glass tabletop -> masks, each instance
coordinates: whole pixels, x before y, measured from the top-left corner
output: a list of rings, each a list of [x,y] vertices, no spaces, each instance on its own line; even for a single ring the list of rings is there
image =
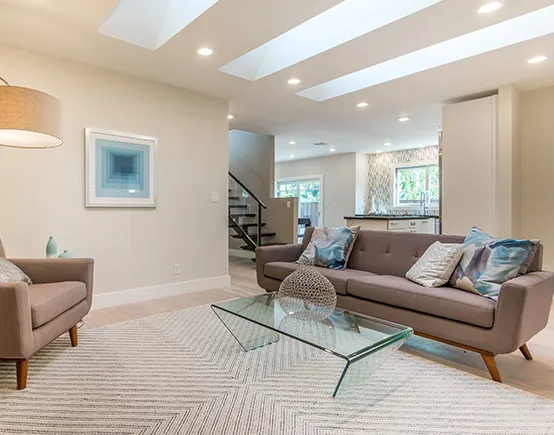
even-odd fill
[[[268,329],[293,338],[352,362],[378,351],[400,341],[405,341],[413,332],[412,328],[353,312],[337,308],[329,315],[322,318],[305,316],[298,316],[298,313],[289,314],[284,311],[276,294],[262,294],[212,304],[212,309],[218,314],[219,310]]]

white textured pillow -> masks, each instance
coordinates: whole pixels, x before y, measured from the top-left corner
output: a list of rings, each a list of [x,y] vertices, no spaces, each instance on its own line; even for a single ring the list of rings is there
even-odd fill
[[[444,244],[437,241],[430,246],[406,274],[406,278],[423,286],[428,288],[439,287],[448,282],[454,270],[458,264],[464,252],[464,244]]]
[[[4,258],[0,257],[0,283],[14,283],[23,282],[28,284],[32,284],[31,279],[20,269],[14,264],[10,262]]]

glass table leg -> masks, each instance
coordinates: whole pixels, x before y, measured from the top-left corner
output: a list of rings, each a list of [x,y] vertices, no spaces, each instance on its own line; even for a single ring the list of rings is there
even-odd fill
[[[367,383],[369,377],[405,343],[408,338],[399,340],[376,352],[361,356],[355,359],[347,360],[332,396],[335,397],[341,388],[341,393],[346,389],[351,389]]]
[[[212,306],[214,312],[229,331],[246,352],[263,346],[277,342],[280,340],[280,334],[255,323],[241,318],[241,317],[235,315],[227,312],[216,307]]]

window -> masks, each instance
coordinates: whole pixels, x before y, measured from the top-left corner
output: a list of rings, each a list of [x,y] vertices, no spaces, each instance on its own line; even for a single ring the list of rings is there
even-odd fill
[[[440,190],[439,179],[439,169],[437,164],[412,164],[403,166],[396,167],[394,171],[394,195],[395,199],[394,204],[397,207],[419,207],[424,199],[427,206],[438,207]]]

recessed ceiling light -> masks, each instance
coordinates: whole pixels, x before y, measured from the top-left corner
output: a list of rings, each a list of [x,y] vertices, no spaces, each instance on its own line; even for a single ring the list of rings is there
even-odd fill
[[[375,152],[378,154],[383,153],[381,152],[383,151],[379,150]]]
[[[502,2],[498,1],[492,1],[482,5],[477,11],[480,14],[487,14],[495,11],[499,9],[503,6]]]
[[[213,50],[209,48],[200,48],[197,52],[199,55],[204,56],[209,56],[213,54]]]
[[[296,141],[292,140],[290,141],[289,142],[290,145],[295,145],[296,143]]]
[[[287,83],[291,85],[296,85],[300,83],[300,79],[296,78],[292,78],[288,80]]]
[[[357,104],[357,107],[360,108],[364,108],[368,106],[368,103],[366,102],[361,102]]]
[[[289,157],[290,159],[294,159],[296,157],[294,155],[290,155]]]
[[[401,117],[397,120],[400,122],[407,122],[411,119],[408,117]]]
[[[546,60],[547,60],[547,56],[542,55],[531,58],[527,62],[527,63],[532,64],[540,63]]]
[[[233,119],[235,117],[231,114],[229,114],[228,117],[229,120]]]
[[[386,147],[393,145],[389,142],[382,144]]]
[[[526,14],[441,42],[357,71],[301,91],[296,94],[317,101],[323,101],[405,77],[465,59],[524,42],[536,39],[554,33],[554,4]]]
[[[329,152],[334,152],[337,150],[335,148],[331,148],[330,150],[329,148]]]

